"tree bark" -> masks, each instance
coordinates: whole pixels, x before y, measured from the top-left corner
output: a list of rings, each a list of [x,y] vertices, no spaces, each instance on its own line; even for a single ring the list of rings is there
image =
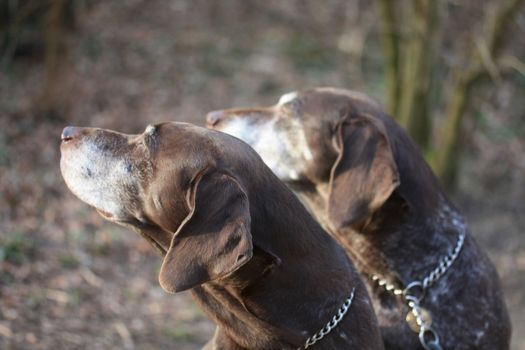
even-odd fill
[[[402,73],[403,74],[400,95],[400,104],[398,110],[400,122],[424,152],[429,148],[432,127],[429,113],[430,109],[430,84],[432,73],[431,59],[433,55],[433,38],[439,17],[438,2],[433,0],[412,0],[411,5],[411,30],[406,40],[406,47],[404,51]]]
[[[399,89],[400,85],[399,76],[399,36],[396,16],[394,7],[395,3],[390,0],[380,0],[379,2],[382,25],[382,32],[381,36],[382,40],[382,45],[385,62],[385,78],[387,93],[386,111],[396,119],[398,116]]]

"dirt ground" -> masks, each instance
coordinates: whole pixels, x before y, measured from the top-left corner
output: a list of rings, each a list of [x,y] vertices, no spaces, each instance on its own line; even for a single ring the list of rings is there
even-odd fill
[[[283,93],[299,87],[330,85],[362,90],[381,100],[384,90],[361,72],[367,67],[348,64],[364,59],[354,56],[353,49],[341,44],[333,55],[312,46],[308,39],[313,33],[322,39],[325,34],[317,29],[330,20],[332,13],[319,12],[317,23],[305,27],[305,36],[297,38],[289,25],[303,25],[306,17],[286,9],[286,2],[275,3],[272,11],[249,10],[230,1],[210,12],[203,1],[124,1],[93,2],[82,11],[75,34],[68,37],[70,49],[61,72],[49,82],[42,63],[29,58],[18,60],[0,75],[0,349],[199,349],[211,336],[215,327],[195,305],[187,293],[172,295],[164,293],[157,281],[160,259],[149,245],[134,233],[106,222],[92,209],[75,198],[64,185],[59,170],[59,139],[62,128],[67,125],[97,126],[138,133],[149,123],[170,120],[190,121],[202,125],[206,111],[225,107],[272,103]],[[458,189],[452,196],[467,218],[473,235],[488,252],[499,270],[513,322],[513,350],[525,350],[525,121],[523,109],[525,91],[503,81],[498,89],[476,100],[484,115],[470,133]],[[350,15],[344,27],[346,32],[363,30],[367,14],[354,18]],[[310,61],[296,61],[309,52]],[[58,101],[59,108],[47,108],[54,101]],[[351,42],[359,45],[357,34]]]

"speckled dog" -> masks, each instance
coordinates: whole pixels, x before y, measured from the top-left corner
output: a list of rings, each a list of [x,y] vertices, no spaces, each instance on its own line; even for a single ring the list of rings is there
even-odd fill
[[[461,214],[448,199],[433,173],[407,135],[377,104],[364,94],[330,87],[285,94],[276,105],[266,108],[232,109],[212,112],[207,115],[208,127],[231,134],[244,140],[256,150],[279,178],[287,182],[307,205],[318,219],[345,248],[366,280],[374,302],[386,348],[403,350],[420,349],[474,349],[501,350],[509,348],[511,328],[498,276],[494,267],[472,238]]]

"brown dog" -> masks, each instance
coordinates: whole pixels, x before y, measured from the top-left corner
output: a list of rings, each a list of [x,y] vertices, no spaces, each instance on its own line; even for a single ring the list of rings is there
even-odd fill
[[[346,249],[368,282],[387,349],[509,349],[510,324],[497,274],[492,264],[467,232],[467,227],[460,213],[450,202],[430,169],[405,132],[366,95],[342,89],[319,88],[284,95],[277,105],[266,108],[233,109],[208,113],[208,126],[241,138],[253,147],[279,178],[287,182],[307,204],[318,219]]]
[[[68,127],[63,130],[61,150],[61,170],[67,185],[79,198],[97,209],[104,218],[135,229],[155,246],[164,256],[159,278],[161,286],[168,292],[177,292],[189,289],[196,300],[219,328],[207,349],[303,349],[309,336],[313,349],[383,349],[377,322],[365,287],[343,250],[326,234],[289,190],[278,180],[248,145],[228,135],[183,123],[165,123],[147,128],[142,135],[128,135],[101,129]],[[311,337],[322,329],[324,334],[330,329],[334,329],[317,341]]]

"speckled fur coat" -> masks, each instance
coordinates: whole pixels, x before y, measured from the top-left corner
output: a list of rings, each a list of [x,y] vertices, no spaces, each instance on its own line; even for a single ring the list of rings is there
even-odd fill
[[[401,127],[367,96],[357,92],[331,88],[320,88],[284,94],[276,105],[264,108],[247,108],[216,111],[207,115],[208,126],[239,137],[254,147],[278,177],[291,186],[315,216],[348,252],[367,283],[378,317],[386,348],[392,350],[423,350],[417,334],[410,329],[405,320],[409,309],[400,297],[396,297],[372,280],[370,275],[377,275],[400,288],[427,276],[456,245],[460,233],[465,232],[466,238],[460,254],[445,274],[431,285],[421,302],[422,306],[429,310],[443,349],[450,350],[484,349],[489,350],[504,350],[509,348],[511,328],[497,272],[485,253],[476,244],[463,217],[450,201],[418,150]]]

